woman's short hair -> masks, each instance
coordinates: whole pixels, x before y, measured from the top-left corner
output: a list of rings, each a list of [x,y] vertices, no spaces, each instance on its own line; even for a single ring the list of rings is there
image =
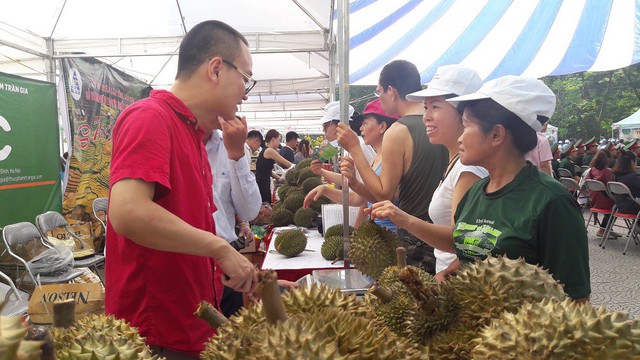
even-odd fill
[[[622,175],[627,174],[633,172],[632,167],[637,161],[637,157],[635,153],[628,151],[624,150],[620,152],[615,164],[613,171],[615,175]]]
[[[482,130],[485,134],[490,132],[497,125],[502,125],[507,131],[511,139],[512,144],[520,154],[524,155],[535,148],[537,145],[537,138],[535,130],[528,125],[516,115],[492,99],[487,98],[485,99],[473,100],[462,103],[460,111],[467,110],[474,118],[478,119],[479,125]]]
[[[607,154],[602,150],[601,150],[596,153],[594,157],[591,161],[589,165],[589,167],[594,168],[601,170],[609,166],[608,165],[609,160]]]
[[[276,130],[275,129],[271,129],[266,133],[265,137],[264,142],[265,140],[265,144],[267,144],[274,138],[278,138],[280,137],[280,133]]]

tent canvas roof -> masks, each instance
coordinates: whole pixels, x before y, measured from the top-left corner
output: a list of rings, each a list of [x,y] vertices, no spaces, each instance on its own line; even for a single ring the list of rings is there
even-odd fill
[[[612,124],[612,128],[622,128],[639,127],[640,129],[640,109],[636,111],[636,112],[624,119]]]
[[[248,116],[250,127],[320,131],[319,119],[323,105],[331,98],[332,82],[337,82],[337,65],[335,55],[336,0],[110,0],[21,0],[4,7],[0,15],[0,71],[44,80],[52,70],[45,59],[75,56],[94,56],[159,88],[170,87],[175,73],[177,49],[184,33],[203,20],[218,19],[228,23],[246,35],[250,43],[254,65],[253,72],[258,84],[239,111]],[[509,74],[521,74],[536,77],[586,71],[600,71],[620,68],[640,62],[640,0],[433,0],[350,0],[349,32],[350,36],[349,67],[349,83],[357,85],[376,85],[381,68],[393,59],[406,59],[417,65],[423,83],[430,81],[439,65],[460,63],[477,70],[485,80]]]

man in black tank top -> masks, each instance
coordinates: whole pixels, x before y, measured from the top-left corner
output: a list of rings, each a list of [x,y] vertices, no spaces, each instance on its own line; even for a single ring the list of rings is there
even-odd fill
[[[406,101],[405,96],[410,93],[421,90],[420,75],[414,64],[403,60],[396,60],[386,65],[381,72],[377,89],[382,107],[388,115],[399,115],[400,119],[387,130],[383,139],[382,150],[382,169],[378,178],[365,159],[349,128],[343,124],[339,124],[338,135],[339,143],[350,153],[363,181],[350,183],[351,188],[371,202],[378,202],[386,200],[394,201],[397,197],[399,208],[409,214],[430,222],[428,210],[433,193],[437,187],[447,165],[448,152],[444,146],[431,144],[426,134],[426,128],[422,119],[424,110],[421,103]],[[397,228],[401,244],[407,249],[407,260],[410,265],[418,266],[435,275],[435,259],[433,248],[403,229]]]

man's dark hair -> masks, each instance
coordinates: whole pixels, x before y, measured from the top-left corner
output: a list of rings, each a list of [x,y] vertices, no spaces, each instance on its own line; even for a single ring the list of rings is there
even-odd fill
[[[292,140],[296,139],[296,141],[299,137],[299,135],[294,131],[290,131],[286,133],[285,138],[286,139],[285,142],[287,142],[287,143]]]
[[[239,32],[223,22],[215,20],[208,20],[200,23],[193,27],[184,37],[180,45],[178,59],[178,67],[176,78],[187,78],[191,76],[202,63],[209,60],[214,57],[218,56],[225,60],[233,62],[240,51],[240,46],[241,42],[248,46],[246,38]]]
[[[383,67],[379,77],[379,84],[385,93],[390,86],[396,89],[400,97],[404,100],[406,95],[417,91],[422,90],[419,71],[416,66],[412,63],[405,60],[394,60]]]
[[[247,139],[256,138],[260,139],[261,143],[263,141],[263,137],[260,131],[256,130],[252,130],[248,132]]]
[[[535,148],[537,145],[537,136],[535,130],[528,125],[519,117],[492,99],[488,98],[487,99],[473,100],[461,104],[461,110],[469,111],[473,117],[477,119],[480,127],[485,134],[489,133],[497,125],[502,125],[507,131],[511,139],[511,142],[518,152],[524,155]]]

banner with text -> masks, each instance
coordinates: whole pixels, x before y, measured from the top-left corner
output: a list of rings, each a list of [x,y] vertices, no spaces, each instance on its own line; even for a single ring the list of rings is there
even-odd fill
[[[34,222],[36,215],[50,210],[61,211],[61,186],[59,152],[59,141],[55,84],[28,79],[0,72],[0,227],[17,222]]]
[[[98,60],[91,58],[68,58],[62,60],[62,65],[67,96],[72,138],[72,155],[69,159],[69,175],[63,203],[63,212],[70,222],[92,222],[93,236],[99,237],[103,234],[99,223],[93,219],[92,204],[94,199],[108,196],[109,180],[109,169],[112,143],[111,139],[112,131],[118,116],[127,106],[148,94],[150,86]]]

